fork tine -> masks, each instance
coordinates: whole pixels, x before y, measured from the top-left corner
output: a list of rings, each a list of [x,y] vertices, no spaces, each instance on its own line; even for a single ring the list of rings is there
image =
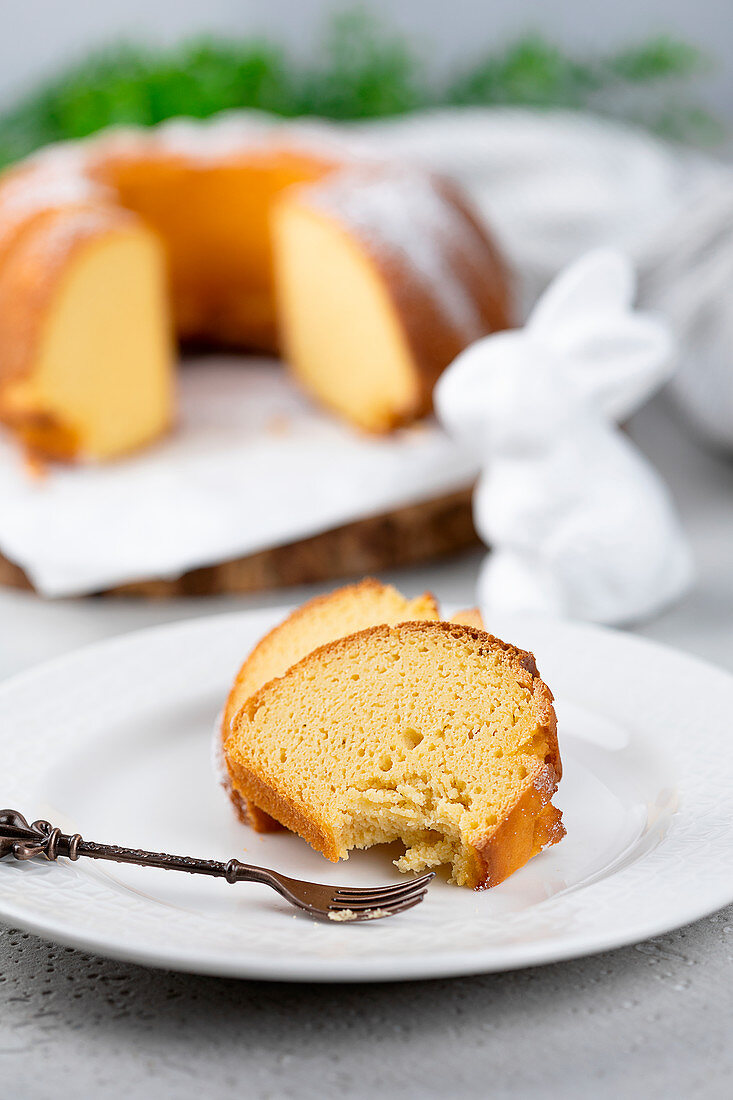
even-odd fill
[[[431,872],[417,878],[381,887],[339,887],[335,888],[335,896],[341,899],[351,898],[356,899],[365,899],[382,897],[387,898],[393,898],[398,895],[426,885],[435,877],[435,872]]]
[[[391,902],[367,901],[358,901],[330,904],[329,912],[336,912],[348,910],[358,913],[376,909],[382,909],[391,912],[401,911],[402,905],[422,900],[427,892],[427,888],[400,897]]]
[[[426,883],[416,883],[404,887],[400,890],[382,894],[376,893],[356,893],[348,895],[344,895],[338,892],[331,898],[331,902],[347,906],[355,904],[365,904],[374,906],[394,904],[426,888]]]
[[[377,907],[378,916],[368,916],[370,910],[358,911],[358,915],[354,916],[354,922],[361,922],[369,920],[377,920],[386,917],[390,917],[406,911],[421,903],[425,895],[426,890],[420,895],[393,908]],[[383,911],[379,912],[380,908]]]

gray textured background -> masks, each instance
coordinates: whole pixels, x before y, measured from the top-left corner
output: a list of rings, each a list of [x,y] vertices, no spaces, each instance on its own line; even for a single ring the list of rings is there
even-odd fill
[[[732,1093],[729,1014],[727,1035],[720,1014],[731,1010],[733,909],[677,933],[590,960],[503,975],[393,986],[304,987],[215,980],[159,973],[96,959],[10,931],[0,935],[1,978],[0,1078],[19,1100],[91,1100],[98,1097],[194,1100],[217,1097],[270,1098],[405,1097],[521,1098],[525,1097],[668,1100],[675,1097],[728,1099]]]
[[[597,957],[502,975],[379,986],[305,986],[225,981],[159,972],[91,957],[0,926],[0,1096],[23,1100],[141,1100],[246,1098],[484,1098],[595,1100],[698,1098],[721,1100],[733,1096],[733,906],[677,932]],[[733,670],[733,465],[704,453],[685,435],[659,399],[636,418],[631,431],[668,479],[690,534],[700,572],[700,584],[684,601],[641,629],[642,633]],[[88,641],[161,621],[282,601],[283,596],[160,603],[94,600],[44,603],[25,593],[0,592],[0,677]],[[409,594],[432,586],[443,601],[471,603],[478,555],[470,554],[443,565],[389,576]],[[290,592],[295,601],[311,592]]]

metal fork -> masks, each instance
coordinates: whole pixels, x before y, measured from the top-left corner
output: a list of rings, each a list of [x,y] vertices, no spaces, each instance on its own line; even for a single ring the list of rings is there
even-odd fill
[[[231,885],[238,882],[256,882],[270,886],[289,902],[315,918],[341,922],[358,922],[396,915],[413,907],[424,899],[428,883],[435,877],[432,872],[416,878],[381,887],[339,887],[294,879],[267,868],[244,864],[235,858],[225,862],[206,860],[85,841],[79,833],[65,834],[45,820],[36,820],[29,825],[23,815],[12,809],[0,810],[0,858],[10,855],[22,861],[42,856],[54,862],[59,855],[76,861],[80,856],[225,878]]]

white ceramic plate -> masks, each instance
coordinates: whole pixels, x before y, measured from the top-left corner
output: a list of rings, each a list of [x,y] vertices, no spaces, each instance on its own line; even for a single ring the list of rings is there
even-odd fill
[[[491,624],[496,633],[535,651],[541,672],[556,694],[565,773],[558,796],[569,835],[494,890],[476,894],[436,880],[423,904],[397,918],[357,925],[327,925],[304,918],[264,887],[90,862],[0,862],[0,917],[45,936],[99,953],[157,966],[239,977],[308,981],[410,979],[501,970],[578,956],[641,940],[702,916],[733,900],[733,833],[729,806],[733,780],[730,716],[733,678],[712,667],[630,636],[582,626],[503,619]],[[242,654],[284,613],[281,609],[190,621],[133,634],[83,650],[25,674],[0,687],[0,803],[96,840],[214,858],[240,857],[306,878],[349,884],[390,882],[398,876],[384,850],[356,854],[334,867],[292,834],[257,835],[238,824],[213,776],[210,761],[211,728]]]

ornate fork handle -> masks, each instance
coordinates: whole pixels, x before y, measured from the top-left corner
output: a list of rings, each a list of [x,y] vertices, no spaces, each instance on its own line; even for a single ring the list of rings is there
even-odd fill
[[[65,834],[45,820],[36,820],[29,825],[23,815],[12,809],[0,810],[0,858],[8,855],[23,861],[41,856],[54,862],[60,855],[75,861],[82,856],[122,863],[154,867],[222,878],[231,884],[242,882],[261,883],[274,889],[291,904],[317,919],[356,922],[379,919],[408,911],[423,900],[435,872],[430,872],[412,880],[371,887],[343,887],[295,879],[274,870],[245,864],[234,858],[224,862],[167,854],[85,841],[79,833]]]
[[[246,879],[276,885],[265,870],[245,864],[233,858],[226,862],[207,860],[85,841],[79,833],[66,834],[41,818],[29,824],[22,814],[12,809],[0,810],[0,858],[10,855],[21,861],[40,857],[54,862],[60,855],[74,861],[81,856],[143,866],[150,866],[224,878],[232,884]]]

